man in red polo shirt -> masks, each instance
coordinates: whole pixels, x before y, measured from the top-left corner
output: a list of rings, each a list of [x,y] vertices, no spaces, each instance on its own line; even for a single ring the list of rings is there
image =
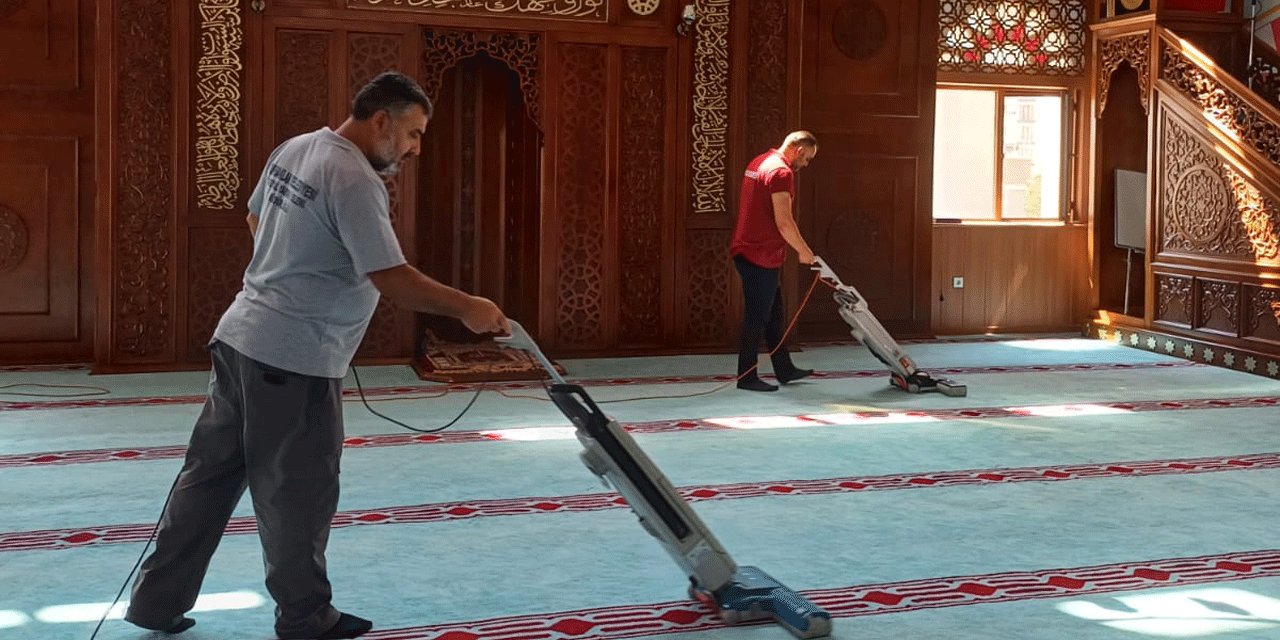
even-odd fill
[[[795,186],[794,171],[804,167],[817,154],[817,139],[808,131],[796,131],[787,135],[782,146],[756,157],[747,167],[742,184],[738,215],[731,248],[734,264],[742,281],[744,305],[738,364],[738,388],[755,391],[776,391],[778,387],[760,379],[756,370],[760,339],[764,338],[772,354],[771,361],[775,376],[780,383],[786,384],[812,374],[813,370],[796,368],[785,346],[780,345],[783,332],[782,294],[779,283],[779,271],[789,245],[797,252],[801,264],[812,264],[815,256],[800,233],[793,217]]]

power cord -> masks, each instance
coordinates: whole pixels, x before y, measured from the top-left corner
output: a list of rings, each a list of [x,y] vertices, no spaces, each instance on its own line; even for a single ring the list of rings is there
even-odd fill
[[[85,385],[71,385],[36,383],[14,383],[10,384],[0,385],[0,395],[8,395],[32,397],[66,398],[103,395],[109,394],[110,390],[102,387]],[[33,387],[51,389],[83,389],[88,391],[77,393],[47,393],[12,391],[3,391],[7,389],[15,389],[21,387]]]
[[[483,383],[479,385],[471,399],[458,415],[452,420],[440,427],[432,429],[422,429],[411,426],[403,422],[385,415],[373,409],[366,398],[356,369],[354,366],[350,368],[354,376],[362,403],[374,415],[408,430],[418,433],[436,433],[444,430],[456,424],[469,410],[476,401],[485,387]]]
[[[128,574],[113,600],[107,607],[88,640],[96,640],[97,635],[112,610],[118,603],[145,558],[150,546],[153,542],[165,510],[180,477],[179,473],[166,496],[166,499],[161,509],[161,514],[135,564]],[[351,367],[361,399],[364,405],[370,412],[379,417],[414,432],[423,433],[435,433],[449,428],[459,421],[471,408],[484,388],[483,383],[479,386],[470,401],[456,417],[441,427],[427,430],[416,428],[374,410],[366,398],[356,368]],[[103,389],[104,394],[109,392]]]
[[[173,482],[160,511],[161,514],[151,532],[135,564],[126,577],[112,602],[108,605],[94,629],[89,640],[95,640],[99,631],[112,610],[120,600],[123,593],[132,580],[146,556],[147,552],[155,537],[174,490],[181,476],[181,472],[178,473]]]
[[[381,418],[408,430],[419,433],[438,433],[456,424],[472,407],[485,387],[483,383],[478,386],[471,399],[458,415],[443,426],[432,429],[422,429],[414,427],[376,411],[369,403],[364,393],[357,369],[353,365],[351,369],[362,402],[368,411]],[[88,640],[94,640],[109,614],[118,602],[145,558],[146,553],[154,539],[160,524],[159,518],[140,555],[110,605],[109,604]],[[597,401],[597,404],[613,403],[653,399],[675,399],[696,397],[717,392],[731,384],[735,383],[758,367],[758,363],[746,372],[709,391],[680,395],[642,397]],[[816,274],[813,282],[779,342],[769,356],[782,346],[797,322],[800,314],[806,306],[820,278]],[[161,520],[180,474],[175,479],[161,508]],[[503,397],[551,401],[546,398],[510,395],[499,389]],[[0,387],[2,389],[19,385],[6,385]],[[110,393],[103,388],[101,393]]]
[[[726,388],[730,385],[735,384],[744,377],[755,371],[759,366],[758,362],[745,372],[735,377],[710,390],[687,394],[673,395],[646,396],[605,400],[596,400],[595,404],[603,404],[662,399],[681,399],[690,398],[713,394]],[[771,356],[784,345],[786,339],[794,328],[800,315],[806,307],[820,279],[820,275],[816,272],[809,288],[778,343],[767,355]],[[511,394],[499,388],[498,393],[505,397],[513,399],[525,399],[550,402],[549,398],[525,395]],[[822,280],[823,284],[831,285]]]

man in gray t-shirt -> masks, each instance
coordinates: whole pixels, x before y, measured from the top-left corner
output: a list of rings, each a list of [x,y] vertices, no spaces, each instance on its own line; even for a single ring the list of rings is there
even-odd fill
[[[337,509],[339,462],[343,443],[341,383],[382,294],[413,310],[453,316],[477,333],[509,333],[509,322],[493,302],[443,285],[407,264],[390,222],[387,190],[379,176],[394,173],[400,162],[417,154],[432,110],[430,101],[413,80],[398,73],[383,73],[358,92],[349,118],[336,130],[326,128],[286,140],[271,155],[248,204],[254,251],[239,293],[220,321],[209,346],[213,367],[208,398],[193,431],[184,466],[169,494],[151,555],[142,563],[125,618],[140,627],[177,634],[195,623],[184,614],[193,607],[213,553],[244,489],[250,490],[263,550],[267,589],[277,603],[275,632],[281,640],[355,638],[370,630],[373,623],[333,608],[324,559],[331,521]]]

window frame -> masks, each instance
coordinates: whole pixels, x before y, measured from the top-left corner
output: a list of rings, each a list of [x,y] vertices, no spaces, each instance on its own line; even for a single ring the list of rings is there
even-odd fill
[[[989,218],[939,216],[937,210],[933,214],[933,222],[939,224],[1070,224],[1075,222],[1074,191],[1075,163],[1077,159],[1077,142],[1075,138],[1076,91],[1069,87],[1031,84],[995,84],[952,81],[938,81],[936,90],[954,90],[983,91],[995,94],[995,124],[993,181],[993,216]],[[1059,173],[1059,215],[1055,218],[1005,217],[1003,213],[1004,183],[1005,98],[1020,96],[1057,96],[1061,99]]]

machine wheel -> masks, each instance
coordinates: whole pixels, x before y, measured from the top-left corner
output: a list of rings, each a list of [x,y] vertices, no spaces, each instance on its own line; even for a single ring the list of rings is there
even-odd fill
[[[708,591],[692,583],[687,588],[687,594],[691,599],[702,603],[716,611],[720,611],[720,608],[713,595]]]
[[[742,621],[743,617],[742,613],[732,609],[723,609],[719,609],[719,616],[724,623],[728,625],[735,625]]]

